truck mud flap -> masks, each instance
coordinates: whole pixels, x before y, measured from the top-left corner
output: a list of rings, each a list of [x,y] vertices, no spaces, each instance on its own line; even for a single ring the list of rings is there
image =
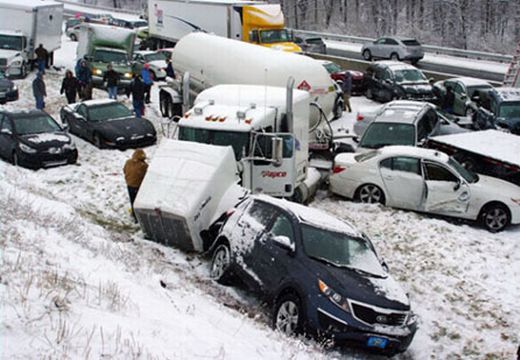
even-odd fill
[[[184,251],[194,251],[193,243],[186,223],[183,218],[172,215],[168,213],[164,213],[159,210],[151,210],[135,209],[135,212],[146,238],[161,244],[178,248]]]

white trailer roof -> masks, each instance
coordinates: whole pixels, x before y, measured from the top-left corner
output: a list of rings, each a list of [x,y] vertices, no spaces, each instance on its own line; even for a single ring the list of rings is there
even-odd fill
[[[495,130],[487,130],[483,131],[479,131],[439,136],[431,138],[436,141],[478,154],[484,155],[499,161],[503,161],[515,165],[520,166],[520,138],[519,136]]]
[[[30,10],[36,7],[53,6],[63,6],[63,4],[55,1],[49,0],[25,0],[21,1],[17,0],[0,0],[0,7],[8,6],[14,8]]]

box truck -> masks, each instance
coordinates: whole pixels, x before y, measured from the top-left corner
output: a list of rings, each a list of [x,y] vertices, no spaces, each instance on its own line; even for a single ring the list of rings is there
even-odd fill
[[[83,23],[79,34],[77,50],[77,60],[85,59],[88,63],[92,73],[94,87],[103,87],[103,76],[107,69],[108,64],[112,64],[114,70],[119,73],[120,77],[119,88],[125,88],[129,86],[133,76],[131,63],[136,35],[134,30],[107,25]]]
[[[32,0],[14,1],[0,0],[0,67],[8,76],[24,78],[36,59],[35,50],[41,43],[49,53],[49,62],[53,64],[54,51],[61,47],[61,41],[63,18],[63,4],[54,1]]]
[[[263,1],[201,0],[148,0],[149,41],[154,49],[173,46],[184,36],[195,31],[200,31],[210,33],[228,38],[256,44],[275,49],[292,52],[301,52],[301,48],[293,42],[292,35],[285,27],[284,16],[280,4],[269,4]]]

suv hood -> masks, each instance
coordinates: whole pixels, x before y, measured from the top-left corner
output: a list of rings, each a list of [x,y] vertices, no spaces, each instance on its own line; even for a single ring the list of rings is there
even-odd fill
[[[341,295],[349,299],[388,309],[406,311],[410,310],[410,305],[409,300],[406,294],[399,284],[387,273],[385,278],[368,276],[349,269],[337,267],[316,261],[318,267],[317,276],[333,289]]]
[[[69,135],[64,132],[59,131],[52,133],[45,133],[33,134],[21,135],[20,138],[21,142],[33,148],[38,150],[42,150],[47,149],[53,147],[57,147],[61,148],[63,145],[71,143],[71,139]]]

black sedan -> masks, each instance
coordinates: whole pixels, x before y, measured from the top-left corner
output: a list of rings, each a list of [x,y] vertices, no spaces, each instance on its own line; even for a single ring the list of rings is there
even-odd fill
[[[416,332],[416,317],[411,310],[407,295],[390,275],[384,262],[378,257],[370,240],[350,225],[320,211],[287,201],[275,199],[264,195],[256,195],[248,198],[226,214],[227,218],[222,225],[210,250],[213,254],[210,276],[222,284],[228,284],[238,279],[242,284],[258,293],[273,305],[272,324],[274,328],[287,335],[306,333],[329,337],[337,342],[357,345],[392,355],[407,350]]]
[[[14,112],[8,111],[0,111],[0,156],[16,165],[22,166],[35,169],[45,167],[49,167],[75,163],[79,154],[71,138],[59,124],[48,114],[40,110],[34,110],[32,111],[18,111]]]
[[[3,71],[0,70],[0,104],[5,104],[6,102],[18,100],[19,96],[18,88],[11,80],[7,79]]]
[[[70,132],[91,142],[98,148],[115,148],[120,149],[144,147],[155,144],[157,139],[156,131],[153,125],[149,120],[142,118],[136,118],[130,110],[124,105],[114,100],[91,100],[79,103],[70,104],[62,108],[60,114],[62,123],[67,124]]]

